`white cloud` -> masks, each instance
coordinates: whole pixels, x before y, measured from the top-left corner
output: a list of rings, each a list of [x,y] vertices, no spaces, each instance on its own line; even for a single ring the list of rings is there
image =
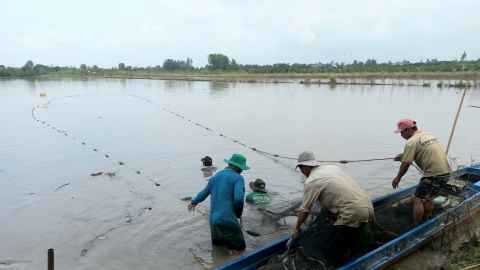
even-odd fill
[[[390,33],[390,26],[391,24],[389,18],[385,16],[383,16],[378,20],[379,21],[375,23],[373,31],[371,34],[372,37],[377,38],[382,38],[388,34]]]
[[[315,40],[316,36],[314,32],[310,29],[310,25],[307,20],[302,20],[300,14],[296,15],[294,18],[291,22],[288,28],[288,32],[289,32],[291,36],[299,40],[301,44],[302,43],[305,44],[309,44],[313,42]]]
[[[49,29],[50,30],[45,30],[40,33],[37,33],[29,35],[25,35],[18,38],[17,42],[24,47],[27,51],[37,52],[43,50],[64,50],[73,43],[65,37],[53,30]]]
[[[317,0],[291,1],[286,0],[238,1],[205,0],[201,1],[178,0],[104,1],[86,0],[82,2],[66,1],[53,5],[40,4],[31,0],[6,2],[0,10],[0,17],[5,21],[15,21],[16,24],[1,24],[0,57],[4,65],[17,65],[29,59],[37,63],[54,63],[60,65],[96,64],[104,67],[115,66],[121,61],[133,66],[143,66],[162,63],[166,58],[179,59],[193,58],[196,66],[205,66],[209,53],[223,53],[243,64],[301,63],[330,62],[335,54],[338,61],[349,60],[365,60],[371,58],[381,61],[400,61],[404,59],[415,61],[428,58],[453,59],[464,51],[472,58],[479,58],[480,30],[480,21],[476,13],[480,8],[480,0],[468,0],[456,2],[444,0],[394,0],[386,1],[354,0],[337,2]],[[24,10],[21,21],[10,10]]]

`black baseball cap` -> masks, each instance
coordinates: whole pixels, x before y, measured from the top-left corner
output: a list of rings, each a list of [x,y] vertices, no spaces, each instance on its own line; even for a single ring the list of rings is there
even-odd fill
[[[200,160],[204,163],[205,163],[206,166],[211,166],[212,164],[212,158],[208,156],[206,156]]]

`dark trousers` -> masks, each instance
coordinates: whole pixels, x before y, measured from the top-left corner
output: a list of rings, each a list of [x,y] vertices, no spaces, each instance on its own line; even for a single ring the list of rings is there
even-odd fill
[[[363,228],[367,223],[361,223],[361,225],[357,228],[347,226],[337,225],[333,226],[326,238],[325,242],[326,244],[326,251],[323,251],[327,257],[335,266],[337,268],[341,266],[345,263],[345,259],[350,255],[350,249],[355,243],[359,235]]]

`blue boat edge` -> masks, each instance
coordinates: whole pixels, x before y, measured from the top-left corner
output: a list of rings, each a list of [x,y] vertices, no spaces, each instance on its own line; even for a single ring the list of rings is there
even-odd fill
[[[444,230],[453,225],[453,221],[445,222],[449,220],[447,215],[456,214],[457,218],[464,219],[466,214],[461,212],[465,205],[469,204],[471,210],[480,211],[480,181],[473,184],[468,182],[469,189],[474,192],[467,199],[451,209],[449,213],[444,212],[406,233],[385,244],[378,248],[336,269],[341,270],[383,269],[397,262],[429,241],[441,235]],[[289,235],[283,238],[254,251],[244,256],[216,268],[218,270],[242,269],[247,270],[251,270],[256,269],[259,264],[269,259],[286,251],[286,244],[290,237]],[[412,193],[418,184],[415,184],[410,186],[378,198],[371,201],[376,211],[391,202],[405,197]],[[480,175],[480,163],[472,165],[455,171],[460,176],[466,174]],[[412,239],[418,239],[415,243]]]

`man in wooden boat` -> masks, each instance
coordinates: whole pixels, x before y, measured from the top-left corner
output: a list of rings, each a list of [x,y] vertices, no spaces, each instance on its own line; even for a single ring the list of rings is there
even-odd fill
[[[373,218],[374,210],[371,200],[352,178],[336,166],[330,165],[321,165],[316,160],[312,152],[306,151],[299,155],[297,166],[307,178],[304,187],[303,201],[299,211],[297,223],[294,229],[292,236],[296,238],[300,230],[301,226],[306,220],[313,205],[318,201],[331,212],[337,215],[337,219],[325,240],[326,251],[322,251],[326,257],[338,267],[344,264],[345,260],[349,255],[350,249],[356,242],[364,226]]]
[[[229,160],[224,159],[224,162],[229,163],[227,167],[213,176],[208,182],[206,186],[191,202],[188,206],[188,211],[194,211],[197,204],[205,200],[211,194],[210,207],[210,228],[212,243],[214,245],[224,245],[235,254],[239,254],[245,251],[246,246],[241,227],[237,219],[241,217],[244,205],[244,197],[245,189],[244,178],[240,175],[242,171],[250,169],[246,164],[246,159],[243,155],[237,154],[233,154]]]
[[[393,133],[400,133],[403,138],[407,141],[405,145],[404,152],[395,157],[396,161],[402,161],[398,174],[392,181],[392,187],[396,190],[402,178],[408,170],[413,161],[422,170],[424,174],[420,181],[418,186],[411,198],[414,204],[414,223],[417,225],[428,219],[434,208],[434,200],[441,188],[445,186],[450,177],[452,170],[447,160],[444,150],[436,137],[429,133],[417,129],[416,122],[410,119],[401,119],[397,124],[397,128]]]

